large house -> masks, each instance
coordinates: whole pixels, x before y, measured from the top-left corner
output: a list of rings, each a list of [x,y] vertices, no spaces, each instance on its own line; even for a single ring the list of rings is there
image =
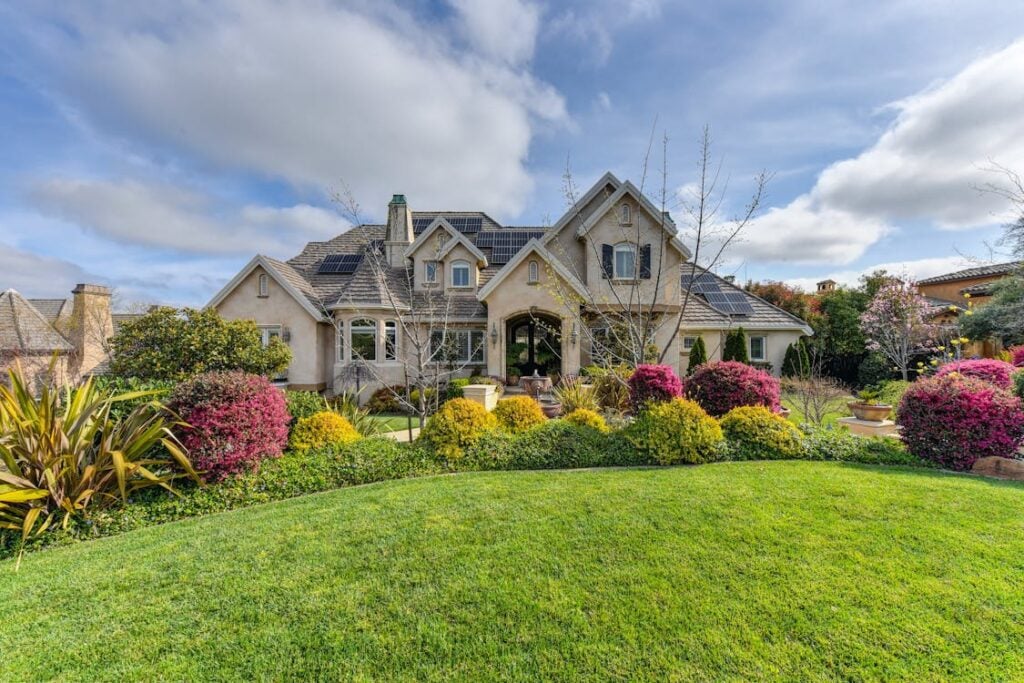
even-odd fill
[[[576,374],[583,366],[609,358],[619,341],[615,321],[647,316],[648,347],[682,372],[686,368],[689,351],[698,336],[703,338],[711,360],[720,358],[726,332],[742,326],[748,335],[751,360],[779,372],[787,346],[812,331],[807,323],[690,263],[691,253],[678,237],[676,225],[632,184],[607,173],[552,226],[503,226],[483,212],[413,211],[403,194],[392,197],[386,225],[359,225],[328,241],[311,243],[287,262],[258,254],[208,303],[227,318],[255,320],[267,340],[278,336],[289,344],[294,357],[286,381],[294,389],[340,391],[355,382],[362,387],[402,383],[410,364],[420,364],[425,354],[439,363],[457,363],[460,374],[484,374],[500,378],[534,373]]]

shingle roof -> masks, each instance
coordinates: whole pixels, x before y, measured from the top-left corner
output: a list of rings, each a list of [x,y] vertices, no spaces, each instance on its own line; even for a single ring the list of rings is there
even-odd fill
[[[16,291],[11,289],[0,294],[0,352],[36,353],[69,352],[73,350],[72,344],[54,329],[46,317]]]
[[[917,282],[918,285],[926,285],[985,277],[994,277],[1006,275],[1020,268],[1024,267],[1024,262],[1010,262],[1006,263],[975,267],[923,279]]]
[[[69,299],[26,299],[29,303],[51,323],[53,323],[61,317],[65,315],[69,315],[72,304]]]
[[[779,329],[800,330],[807,334],[812,333],[809,325],[803,320],[712,273],[687,262],[680,267],[681,277],[691,275],[695,270],[699,273],[707,273],[715,277],[721,289],[742,293],[753,310],[751,315],[727,315],[710,307],[701,295],[691,293],[682,320],[683,327],[692,329],[709,328],[723,328],[741,326],[751,329],[762,330]]]

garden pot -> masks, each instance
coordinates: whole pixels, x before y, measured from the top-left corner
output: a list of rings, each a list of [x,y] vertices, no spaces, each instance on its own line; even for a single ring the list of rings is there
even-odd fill
[[[546,417],[550,419],[558,417],[562,414],[562,405],[560,402],[540,400],[540,404],[541,408]]]
[[[791,410],[787,408],[780,408],[780,409],[777,414],[782,417],[784,418],[788,418],[791,414]]]
[[[848,407],[856,418],[860,420],[872,422],[881,422],[887,419],[892,409],[892,405],[878,404],[869,404],[858,402],[849,402]]]

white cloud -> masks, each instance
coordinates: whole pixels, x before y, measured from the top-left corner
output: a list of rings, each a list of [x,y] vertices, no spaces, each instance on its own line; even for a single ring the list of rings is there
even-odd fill
[[[380,216],[392,192],[404,192],[416,208],[477,207],[505,216],[520,211],[533,186],[525,167],[535,116],[561,124],[569,122],[561,95],[515,64],[531,56],[536,32],[536,9],[520,4],[501,15],[515,21],[487,51],[461,51],[446,40],[443,26],[420,22],[388,2],[352,9],[321,2],[285,3],[228,0],[184,5],[168,0],[132,10],[111,3],[86,11],[54,9],[70,30],[50,34],[46,46],[55,92],[88,121],[113,135],[187,153],[214,164],[322,190],[344,178],[364,205]],[[493,38],[495,21],[467,3],[461,19]]]
[[[460,14],[461,25],[466,39],[482,54],[491,56],[509,64],[520,64],[532,58],[536,41],[540,11],[533,3],[516,0],[449,0]]]
[[[85,282],[101,284],[106,282],[105,278],[90,274],[80,267],[67,261],[43,256],[18,249],[11,245],[0,243],[0,291],[14,287],[26,298],[59,298],[68,297],[76,284]]]
[[[787,278],[785,282],[809,292],[815,291],[817,282],[827,279],[831,279],[842,285],[855,286],[859,284],[860,277],[878,270],[883,270],[896,275],[909,277],[915,281],[979,265],[981,262],[960,256],[930,258],[898,262],[879,263],[860,269],[851,269],[831,272],[820,277]]]

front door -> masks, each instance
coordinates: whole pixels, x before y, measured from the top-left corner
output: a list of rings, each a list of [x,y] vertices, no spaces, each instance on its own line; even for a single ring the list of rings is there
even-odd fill
[[[508,375],[530,376],[536,371],[540,376],[561,372],[561,351],[560,320],[548,316],[528,315],[509,321],[506,360],[506,371]]]

